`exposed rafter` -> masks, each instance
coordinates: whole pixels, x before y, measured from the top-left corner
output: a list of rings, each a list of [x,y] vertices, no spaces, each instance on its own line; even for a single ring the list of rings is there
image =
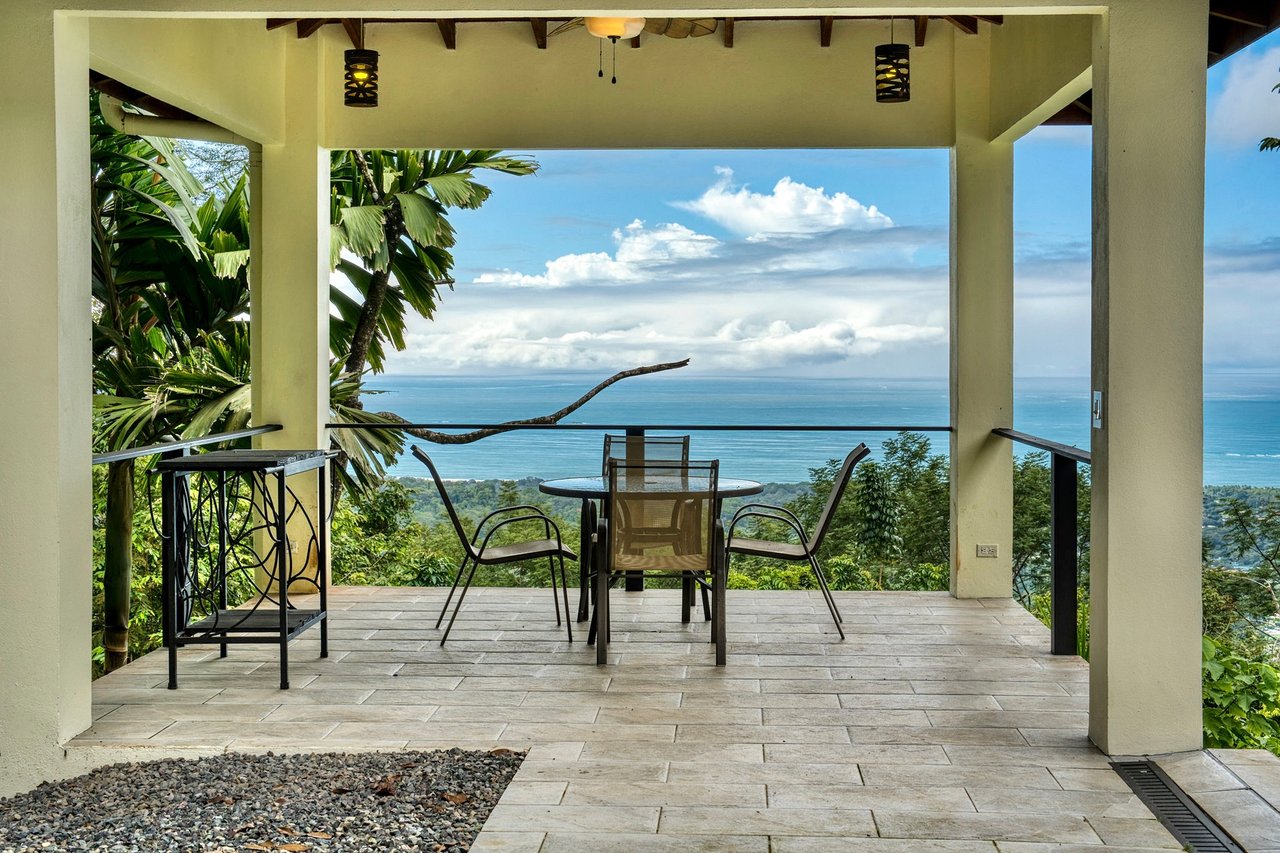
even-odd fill
[[[362,27],[358,19],[343,19],[342,24],[347,35],[350,40],[353,48],[363,49],[364,45],[363,40],[363,32]]]
[[[724,19],[722,23],[723,31],[723,46],[731,49],[734,45],[734,31],[735,19],[731,17]]]
[[[976,16],[944,16],[944,19],[952,24],[963,32],[972,35],[978,34],[978,20]]]
[[[338,20],[322,19],[301,19],[297,21],[297,38],[304,39],[309,37],[315,33],[322,27],[327,24]]]
[[[147,113],[161,118],[188,121],[205,121],[202,118],[131,87],[96,71],[89,70],[89,84],[93,89],[143,110]]]
[[[830,16],[825,16],[820,18],[820,46],[824,48],[830,47],[831,44],[834,18]]]
[[[457,46],[457,21],[446,19],[440,19],[436,21],[443,42],[446,49],[451,50],[456,50]]]
[[[929,20],[928,16],[915,16],[914,24],[915,34],[915,46],[920,49],[925,45]]]
[[[536,46],[538,49],[543,50],[547,49],[547,27],[548,23],[547,19],[541,18],[533,18],[530,22]]]

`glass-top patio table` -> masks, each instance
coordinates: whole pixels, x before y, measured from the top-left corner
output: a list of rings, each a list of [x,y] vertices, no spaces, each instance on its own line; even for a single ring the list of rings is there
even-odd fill
[[[591,534],[596,529],[597,515],[594,501],[604,502],[608,496],[608,483],[603,476],[585,476],[547,480],[539,483],[539,491],[550,495],[583,499],[580,521],[581,537],[579,555],[580,577],[580,595],[577,622],[585,622],[589,617],[589,592],[591,569]],[[742,497],[758,494],[763,491],[763,483],[747,479],[720,477],[718,481],[717,494],[719,499]],[[632,587],[628,578],[628,589],[636,589],[641,587]],[[718,505],[716,511],[718,516],[720,509]]]

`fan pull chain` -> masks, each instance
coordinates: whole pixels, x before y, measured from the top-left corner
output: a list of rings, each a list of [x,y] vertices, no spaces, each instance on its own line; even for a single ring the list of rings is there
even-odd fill
[[[603,40],[598,40],[599,53],[598,58],[598,78],[603,78]]]
[[[611,83],[616,85],[617,81],[616,68],[616,58],[618,38],[616,36],[611,37],[612,47],[612,76]]]

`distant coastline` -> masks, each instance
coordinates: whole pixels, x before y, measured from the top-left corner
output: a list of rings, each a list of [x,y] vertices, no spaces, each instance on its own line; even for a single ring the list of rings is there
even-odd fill
[[[938,379],[863,379],[687,376],[676,374],[632,378],[613,386],[569,418],[577,423],[710,423],[946,425],[949,415],[946,381]],[[370,400],[373,407],[423,422],[492,422],[549,413],[578,396],[598,374],[537,374],[525,375],[373,376],[367,386],[383,392]],[[1206,377],[1204,482],[1211,485],[1280,486],[1280,373],[1218,373]],[[425,445],[447,478],[462,480],[568,476],[598,470],[601,437],[594,433],[538,432],[509,433],[462,446]],[[721,459],[725,474],[784,484],[807,481],[809,469],[841,455],[854,443],[864,439],[876,454],[893,433],[705,433],[693,435],[694,456]],[[1089,447],[1088,378],[1017,379],[1014,427],[1066,443]],[[423,469],[409,456],[391,471],[396,476],[419,476]],[[934,452],[947,453],[946,436],[931,435]]]

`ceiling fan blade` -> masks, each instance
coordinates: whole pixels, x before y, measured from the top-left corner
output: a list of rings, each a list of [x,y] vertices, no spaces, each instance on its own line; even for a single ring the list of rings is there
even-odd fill
[[[717,19],[711,18],[690,19],[682,18],[647,18],[645,26],[645,32],[655,35],[660,35],[672,38],[681,39],[692,36],[697,37],[714,33],[718,23]]]
[[[584,18],[575,18],[560,24],[548,32],[548,37],[555,36],[571,30],[579,28],[584,26]]]

